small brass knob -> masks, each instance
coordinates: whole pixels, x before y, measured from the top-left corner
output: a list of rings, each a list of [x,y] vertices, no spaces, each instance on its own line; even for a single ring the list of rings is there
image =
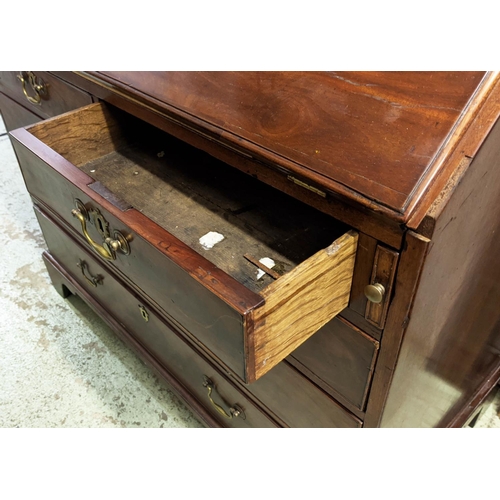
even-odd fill
[[[380,303],[383,299],[385,294],[385,290],[384,285],[377,283],[371,285],[367,285],[364,290],[365,295],[368,300],[374,303]]]

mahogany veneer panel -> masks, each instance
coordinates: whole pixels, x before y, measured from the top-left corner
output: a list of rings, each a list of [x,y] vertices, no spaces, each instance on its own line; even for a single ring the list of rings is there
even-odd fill
[[[126,92],[142,94],[184,114],[184,119],[202,120],[238,145],[257,155],[265,150],[272,154],[277,163],[287,167],[335,191],[339,189],[332,181],[401,214],[444,145],[485,76],[484,72],[158,72],[99,72],[96,76],[111,82]]]
[[[193,349],[235,379],[229,384],[280,426],[456,426],[468,422],[499,376],[498,304],[500,295],[496,237],[499,227],[499,158],[500,72],[471,72],[241,73],[77,72],[57,74],[63,79],[128,113],[108,121],[106,106],[90,106],[85,113],[70,113],[13,134],[28,189],[78,245],[86,245],[77,224],[68,211],[76,195],[91,206],[98,206],[111,225],[132,235],[133,253],[112,263],[96,260],[177,332]],[[132,115],[243,172],[250,186],[251,176],[360,231],[360,235],[348,231],[304,261],[256,294],[149,218],[118,198],[78,168],[142,140],[140,120],[124,131]],[[350,305],[341,312],[344,318],[330,321],[331,285],[348,281],[357,240],[359,239]],[[54,283],[78,289],[120,332],[125,328],[97,301],[47,254]],[[368,282],[383,282],[387,294],[380,305],[367,304],[363,291]],[[176,385],[183,385],[166,372],[168,348],[162,364],[150,356],[148,360]],[[205,410],[198,412],[209,425],[220,425],[216,417]],[[337,273],[328,263],[329,254],[334,254],[342,270]],[[184,359],[192,372],[196,364],[190,352]],[[200,406],[184,387],[181,396]],[[306,314],[319,303],[320,314]],[[136,350],[143,354],[145,348],[134,340]],[[269,359],[276,366],[266,373]]]

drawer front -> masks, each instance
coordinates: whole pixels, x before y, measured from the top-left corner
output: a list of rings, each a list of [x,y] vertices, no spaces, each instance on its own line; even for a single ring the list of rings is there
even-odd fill
[[[382,331],[384,327],[389,305],[392,295],[392,290],[399,257],[399,253],[380,244],[374,239],[364,234],[360,234],[349,307],[342,312],[342,316],[351,323],[378,340],[380,340]],[[374,291],[381,295],[373,295]]]
[[[342,319],[335,318],[304,343],[292,354],[290,361],[299,369],[335,396],[343,398],[360,410],[363,410],[370,384],[379,348],[379,343]]]
[[[165,231],[135,223],[133,210],[121,211],[86,186],[94,182],[82,172],[76,171],[72,178],[51,167],[24,147],[20,147],[13,141],[22,169],[25,181],[31,195],[48,207],[67,224],[84,245],[89,246],[81,231],[81,224],[71,213],[77,199],[81,200],[89,210],[93,208],[98,209],[111,228],[115,229],[132,238],[130,255],[117,254],[111,265],[124,277],[143,291],[155,302],[176,322],[176,326],[196,337],[232,371],[244,380],[245,375],[243,331],[243,316],[232,308],[157,248],[176,255],[181,259],[185,254],[182,245],[177,246],[175,242],[166,239]],[[216,280],[215,271],[205,267],[198,269],[200,279]],[[96,242],[100,237],[95,227],[89,225],[88,231]],[[148,240],[137,234],[144,228],[148,236]],[[156,248],[150,242],[156,243]]]
[[[138,295],[126,290],[117,279],[61,229],[46,215],[36,208],[36,214],[51,254],[86,291],[91,295],[114,317],[178,380],[194,395],[221,424],[239,427],[268,427],[275,424],[265,416],[212,365],[193,351],[191,347],[162,322],[148,304]],[[361,422],[344,409],[287,363],[280,363],[264,377],[245,389],[265,407],[269,413],[276,415],[285,425],[292,427],[327,427],[348,428],[361,427]],[[232,419],[222,416],[213,406],[208,397],[205,376],[213,383],[211,398],[230,415],[230,408],[242,407],[245,419],[238,417]]]
[[[35,211],[51,255],[71,276],[90,295],[142,345],[156,359],[179,381],[222,426],[233,427],[276,427],[275,423],[253,404],[211,364],[196,353],[155,314],[147,303],[138,295],[130,291],[85,250],[37,208]],[[241,411],[238,416],[231,415],[236,411]],[[215,405],[219,406],[220,411],[216,409]]]
[[[30,110],[34,113],[45,118],[52,117],[78,108],[86,105],[92,103],[92,97],[88,94],[73,86],[46,72],[6,72],[0,72],[0,91],[7,95],[20,104]],[[22,74],[24,82],[18,77]]]
[[[345,409],[285,361],[277,365],[265,376],[248,386],[248,390],[275,415],[285,422],[288,426],[296,428],[354,428],[362,426],[362,422]]]
[[[130,140],[134,138],[139,146],[144,137],[155,134],[153,130],[141,133],[142,124],[135,121],[126,131],[125,126],[132,118],[101,104],[95,104],[33,126],[27,130],[15,130],[12,137],[29,192],[64,221],[104,259],[166,312],[181,330],[196,338],[243,381],[252,383],[264,375],[348,305],[357,243],[357,234],[347,228],[334,228],[330,246],[315,248],[315,253],[302,256],[285,272],[256,292],[208,260],[198,240],[185,244],[175,237],[175,228],[163,229],[138,208],[133,208],[92,177],[92,167],[87,173],[82,170],[84,165],[122,165],[124,153],[116,151],[127,146],[126,154],[141,154],[128,175],[134,180],[134,171],[165,155],[143,149],[131,151]],[[158,176],[165,170],[176,170],[178,175],[198,160],[183,150],[181,155],[169,141],[164,147],[168,152],[169,163],[161,165],[152,184],[138,184],[134,189],[147,192],[164,191],[158,210],[174,220],[184,208],[183,202],[175,206],[175,196],[167,195],[174,186]],[[251,231],[262,232],[259,225],[242,231],[241,236],[227,240],[229,268],[233,266],[231,252],[243,260],[247,246],[238,247]],[[200,203],[193,207],[192,219],[205,213]],[[247,176],[240,174],[240,188],[250,181]],[[228,212],[221,209],[222,214],[214,224],[221,224]],[[189,177],[182,186],[183,190],[194,181]],[[119,169],[115,176],[122,180],[124,169]],[[258,220],[262,224],[271,213],[267,213]],[[273,224],[270,231],[277,231],[280,224]],[[285,235],[278,243],[285,248],[283,241],[288,241]],[[297,213],[302,213],[306,209],[301,205]],[[279,202],[289,206],[285,198]],[[221,165],[209,165],[216,170]],[[252,200],[258,204],[259,195]],[[218,201],[222,193],[216,192]],[[259,194],[259,186],[253,185]]]
[[[7,131],[10,131],[20,127],[26,127],[43,119],[0,92],[0,111]]]

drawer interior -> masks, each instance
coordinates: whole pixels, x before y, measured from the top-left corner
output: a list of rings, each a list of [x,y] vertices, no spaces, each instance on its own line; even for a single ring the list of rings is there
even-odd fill
[[[26,170],[37,193],[37,176],[29,173],[30,169],[45,168],[47,164],[75,180],[76,197],[80,188],[92,199],[91,190],[119,210],[126,226],[127,215],[132,213],[136,232],[143,231],[149,243],[148,229],[152,221],[170,233],[162,236],[168,243],[161,253],[175,255],[176,264],[192,278],[199,281],[198,266],[211,263],[226,283],[213,279],[213,288],[201,279],[203,288],[224,301],[238,316],[238,333],[242,329],[239,363],[244,363],[245,381],[252,382],[260,378],[347,306],[351,287],[358,234],[334,219],[302,203],[141,121],[108,105],[97,103],[35,125],[15,136],[22,141],[34,136],[38,141],[32,146],[45,158],[43,163],[29,161]],[[147,259],[133,250],[141,245],[136,241],[127,265]],[[204,239],[210,234],[224,236],[217,243],[208,246]],[[183,242],[182,258],[168,247]],[[49,195],[42,189],[39,195],[43,202]]]
[[[182,241],[256,294],[323,248],[327,247],[349,229],[345,225],[307,205],[241,172],[171,136],[114,108],[98,104],[31,128],[30,132],[94,179],[99,190],[103,186],[124,202],[142,213]],[[208,249],[203,237],[209,233],[217,233],[224,238]],[[273,276],[257,265],[263,258],[272,259],[264,262],[277,274]],[[68,128],[78,129],[70,134]]]

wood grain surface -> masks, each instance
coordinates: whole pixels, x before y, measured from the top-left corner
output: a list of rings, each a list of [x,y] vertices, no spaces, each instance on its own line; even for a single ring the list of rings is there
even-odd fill
[[[498,309],[500,301],[500,261],[498,257],[498,235],[500,231],[500,124],[498,120],[449,198],[445,198],[437,219],[428,254],[426,258],[408,326],[403,341],[390,392],[382,419],[382,426],[391,427],[437,426],[450,419],[456,408],[463,407],[485,379],[500,351],[500,326]]]
[[[468,119],[471,124],[457,141],[455,149],[442,159],[439,175],[447,179],[446,183],[435,182],[429,189],[426,197],[432,200],[432,204],[421,203],[413,209],[413,214],[408,221],[408,226],[426,237],[431,238],[438,218],[462,176],[466,171],[471,161],[475,156],[500,116],[500,80],[496,79],[492,85],[481,106],[476,107],[473,119]]]
[[[162,378],[182,391],[181,395],[206,422],[209,414],[208,424],[226,427],[271,427],[276,425],[274,421],[281,422],[283,426],[298,427],[327,427],[352,428],[361,426],[361,421],[352,415],[288,364],[282,363],[266,377],[249,386],[238,386],[231,382],[193,347],[189,345],[168,321],[143,297],[136,293],[93,258],[91,254],[46,214],[37,207],[35,211],[48,245],[50,253],[44,256],[55,287],[60,293],[67,289],[64,281],[55,269],[54,265],[70,278],[72,290],[89,302],[93,308],[98,304],[98,313],[116,330],[116,322],[126,331],[125,335],[132,340],[132,347],[141,357],[152,358],[160,365]],[[215,410],[207,396],[207,390],[203,385],[203,375],[207,375],[216,385],[217,394],[212,397],[220,404],[220,397],[227,404],[236,403],[244,410],[245,418],[225,419]],[[87,263],[87,272],[102,278],[97,288],[90,286],[75,265],[81,257]],[[143,305],[148,313],[148,321],[145,322],[138,308],[138,304]]]
[[[130,255],[117,254],[117,258],[109,264],[133,287],[143,291],[179,324],[193,335],[200,339],[234,372],[244,379],[245,375],[243,343],[243,316],[253,307],[262,302],[262,297],[250,291],[134,209],[122,211],[88,187],[92,182],[91,178],[48,148],[22,128],[15,132],[15,149],[23,169],[23,174],[30,193],[55,214],[88,246],[81,232],[81,224],[70,214],[76,197],[89,207],[99,208],[111,227],[121,230],[132,238]],[[99,236],[95,228],[89,226],[93,238],[98,241]],[[222,297],[228,299],[233,305],[228,304]]]
[[[187,123],[158,103],[146,96],[140,97],[86,73],[56,72],[59,76],[88,91],[98,98],[164,131],[192,146],[201,150],[254,178],[258,179],[307,204],[394,248],[399,248],[403,239],[404,227],[393,218],[393,213],[386,214],[375,212],[380,207],[372,201],[365,206],[357,202],[357,196],[348,199],[338,192],[329,192],[325,198],[289,180],[288,170],[280,167],[273,161],[245,153],[238,144],[233,143],[216,132],[210,133],[200,124]]]
[[[357,239],[357,233],[351,231],[336,239],[332,245],[308,258],[309,249],[305,256],[306,260],[264,288],[259,296],[244,287],[189,246],[158,226],[144,214],[134,208],[122,209],[92,190],[93,179],[74,164],[83,165],[88,158],[94,160],[126,142],[127,134],[120,120],[121,112],[116,115],[98,103],[24,130],[16,130],[13,135],[27,186],[33,196],[49,207],[80,234],[82,229],[70,212],[77,198],[90,207],[98,207],[112,227],[123,231],[131,238],[131,255],[120,255],[111,264],[160,305],[184,328],[199,339],[235,373],[245,381],[256,380],[288,355],[294,348],[347,306],[352,278]],[[267,232],[290,237],[298,220],[305,218],[304,230],[315,224],[314,217],[303,217],[313,209],[305,206],[302,214],[283,203],[284,207],[294,215],[290,220],[291,234],[277,223]],[[257,219],[265,229],[275,214],[269,212]],[[301,249],[295,238],[289,238],[288,245],[295,255]],[[340,232],[334,220],[319,213],[316,219],[325,218],[333,223],[334,232]],[[249,312],[265,301],[262,311],[253,317]],[[99,241],[99,236],[94,228],[89,227],[95,241]],[[264,366],[269,361],[265,369],[255,367],[256,360]],[[314,241],[305,230],[305,242]],[[244,226],[249,230],[251,220],[246,220]],[[308,305],[307,314],[299,306]],[[222,204],[223,197],[219,192],[218,201]],[[254,267],[242,257],[246,265]]]
[[[267,275],[257,278],[257,268],[244,255],[250,255],[256,261],[264,256],[275,261],[276,277],[288,272],[346,231],[347,227],[334,219],[231,167],[163,133],[149,136],[146,141],[138,141],[132,146],[106,154],[79,167],[91,177],[97,180],[116,196],[126,202],[254,292],[258,292],[274,281]],[[209,249],[199,241],[209,232],[216,232],[224,238]]]
[[[483,72],[240,72],[101,72],[96,75],[130,92],[141,94],[206,124],[207,129],[218,130],[218,136],[230,136],[251,154],[271,158],[277,164],[292,170],[335,191],[350,190],[402,214],[409,199],[426,176],[435,158],[462,116],[465,108],[485,77]]]
[[[132,125],[139,123],[129,116],[117,110],[108,108],[100,103],[95,103],[83,107],[77,110],[65,113],[29,128],[29,132],[54,151],[76,166],[80,166],[126,146],[135,139],[134,134],[131,130]],[[134,133],[140,136],[142,128],[138,128]]]
[[[390,389],[402,342],[411,314],[413,299],[417,290],[423,264],[430,242],[427,238],[408,230],[406,234],[404,249],[400,254],[399,263],[394,290],[394,296],[389,311],[380,346],[380,351],[376,365],[365,416],[364,427],[379,427],[382,416]]]
[[[270,285],[260,293],[265,300],[264,304],[251,312],[254,324],[253,338],[255,357],[255,374],[249,372],[248,377],[251,381],[253,376],[258,379],[283,359],[326,323],[348,305],[352,279],[358,236],[356,232],[350,231],[338,239],[329,247],[320,251],[286,275]]]

